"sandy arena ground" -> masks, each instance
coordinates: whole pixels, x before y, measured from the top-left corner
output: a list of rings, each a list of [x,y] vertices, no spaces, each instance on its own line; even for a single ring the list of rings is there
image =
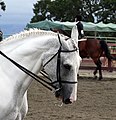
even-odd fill
[[[34,81],[30,87],[28,92],[29,110],[25,120],[116,120],[116,72],[108,73],[110,72],[105,71],[103,72],[104,78],[102,81],[94,80],[92,78],[92,71],[88,71],[80,70],[80,76],[78,79],[79,82],[78,87],[78,100],[74,103],[70,105],[63,105],[62,107],[60,106],[61,102],[56,99],[52,93],[38,83]]]

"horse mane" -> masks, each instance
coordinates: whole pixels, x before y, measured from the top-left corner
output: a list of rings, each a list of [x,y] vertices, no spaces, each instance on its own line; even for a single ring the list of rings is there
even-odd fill
[[[37,29],[28,29],[30,30],[25,30],[19,33],[13,35],[7,38],[6,37],[3,41],[2,40],[0,44],[8,42],[12,41],[11,40],[15,41],[16,40],[24,39],[30,36],[39,36],[48,35],[53,36],[57,36],[57,33],[51,32],[53,31],[48,31]]]
[[[59,33],[56,33],[52,31],[48,31],[37,29],[28,29],[30,30],[25,30],[19,33],[13,35],[7,38],[0,42],[1,49],[3,45],[3,47],[4,47],[11,44],[12,46],[12,43],[19,42],[17,41],[22,42],[20,41],[24,40],[29,37],[34,37],[49,36],[54,37],[58,39],[58,34],[60,34],[60,38],[64,38],[64,42],[65,41],[67,40],[67,36],[64,35]],[[63,41],[62,45],[64,43]]]

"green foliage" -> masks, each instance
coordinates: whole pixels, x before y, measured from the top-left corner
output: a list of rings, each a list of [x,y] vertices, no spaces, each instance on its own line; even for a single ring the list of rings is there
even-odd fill
[[[98,12],[95,13],[97,14],[95,14],[97,18],[97,20],[98,22],[103,21],[105,23],[110,23],[108,22],[116,23],[116,0],[101,0],[100,4],[99,2],[99,7]]]
[[[35,3],[34,5],[34,9],[33,10],[34,14],[35,14],[31,20],[31,22],[37,22],[45,19],[45,14],[47,11],[47,9],[49,9],[51,2],[51,0],[40,0],[42,1],[37,1],[36,5]],[[39,15],[39,13],[40,11],[42,15]]]
[[[31,18],[31,22],[36,22],[47,19],[45,15],[48,10],[51,14],[50,17],[55,17],[55,20],[66,21],[74,21],[75,17],[77,14],[81,14],[83,17],[83,21],[98,22],[96,23],[103,21],[105,23],[110,23],[108,22],[116,23],[116,0],[53,0],[55,1],[47,0],[41,0],[34,4],[34,10],[33,8],[34,15],[32,19]],[[40,9],[42,14],[43,15],[39,15]]]
[[[2,1],[0,2],[1,8],[4,12],[6,10],[6,6],[4,2]]]
[[[55,15],[57,20],[66,21],[74,21],[74,19],[76,15],[79,11],[80,7],[80,1],[74,0],[56,0],[52,3],[54,4],[51,4],[51,9],[50,7],[51,11],[50,10],[51,14],[53,14],[54,17]]]

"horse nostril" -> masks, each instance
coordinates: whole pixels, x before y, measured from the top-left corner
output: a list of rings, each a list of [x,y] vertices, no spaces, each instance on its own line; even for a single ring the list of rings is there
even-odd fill
[[[65,102],[63,103],[67,104],[71,104],[72,102],[69,98],[63,101]]]

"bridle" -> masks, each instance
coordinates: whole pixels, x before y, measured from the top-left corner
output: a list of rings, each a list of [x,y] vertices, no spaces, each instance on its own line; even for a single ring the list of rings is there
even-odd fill
[[[43,67],[45,67],[57,54],[57,63],[56,72],[57,80],[51,83],[52,85],[55,89],[55,91],[60,90],[62,87],[62,83],[71,84],[75,84],[78,82],[76,81],[72,81],[74,82],[70,81],[63,81],[61,78],[61,74],[59,73],[61,73],[60,69],[61,61],[61,53],[69,53],[74,52],[78,50],[76,46],[72,45],[74,46],[74,49],[72,50],[62,50],[62,45],[59,34],[58,33],[58,38],[60,45],[60,46],[57,53],[56,54],[52,56],[52,58],[45,63]],[[59,83],[59,87],[57,89],[54,85],[55,83]]]
[[[19,64],[15,61],[10,58],[1,51],[0,50],[0,54],[10,61],[11,62],[21,70],[31,77],[35,80],[40,83],[47,88],[52,91],[53,89],[51,88],[54,88],[56,92],[57,91],[58,91],[62,89],[62,83],[71,84],[75,84],[78,82],[76,81],[73,82],[69,81],[65,81],[61,80],[61,76],[60,71],[61,73],[60,69],[61,61],[61,53],[69,53],[74,52],[78,50],[76,46],[73,50],[62,50],[62,45],[59,34],[58,33],[58,37],[60,45],[60,46],[57,52],[43,65],[43,68],[47,66],[48,63],[49,65],[49,62],[57,56],[57,63],[56,72],[57,80],[53,82],[52,81],[46,74],[47,73],[43,70],[39,72],[44,76],[44,77],[50,81],[49,83],[47,80],[45,80],[39,76],[35,74],[26,68]],[[59,87],[57,87],[53,84],[58,83],[59,83]]]

